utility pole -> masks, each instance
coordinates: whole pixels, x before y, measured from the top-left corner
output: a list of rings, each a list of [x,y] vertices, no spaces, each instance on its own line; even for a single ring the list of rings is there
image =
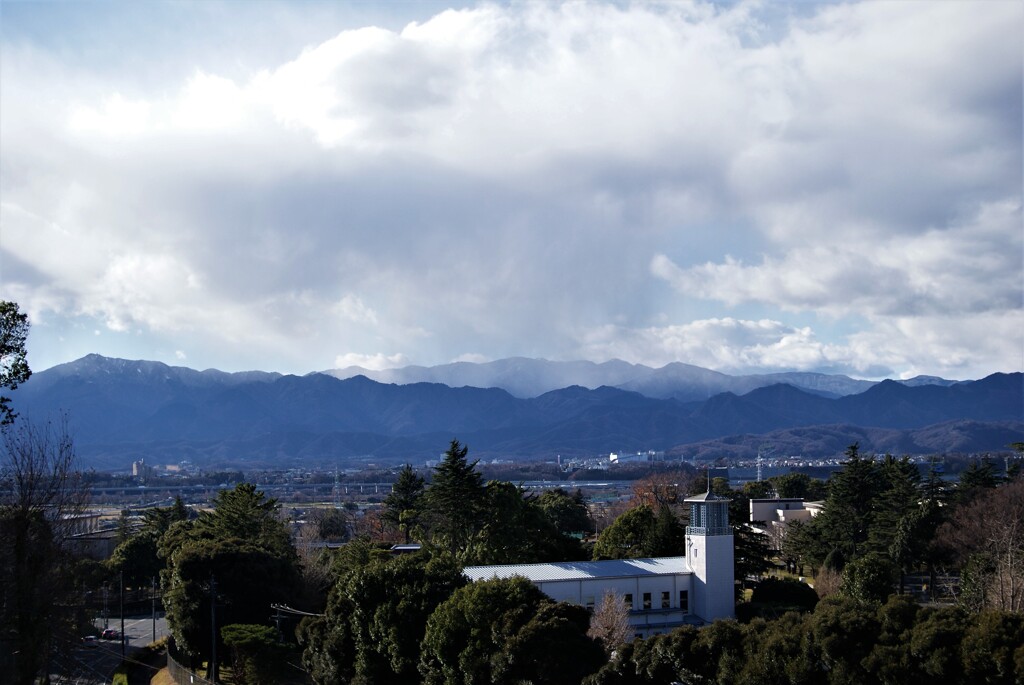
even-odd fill
[[[215,577],[211,576],[210,590],[211,594],[211,624],[212,640],[210,666],[208,674],[210,682],[216,684],[217,680],[217,661],[216,650],[217,642],[216,619],[216,584]]]
[[[124,592],[123,569],[120,573],[120,615],[121,629],[120,633],[121,641],[121,651],[122,663],[125,661],[126,649],[124,626]]]
[[[282,618],[280,605],[272,605],[276,612],[275,615],[272,619],[275,623],[277,632],[277,639],[281,642],[283,642],[283,638],[281,630],[281,622]]]
[[[155,575],[152,579],[151,591],[152,613],[152,642],[156,642],[156,578]]]

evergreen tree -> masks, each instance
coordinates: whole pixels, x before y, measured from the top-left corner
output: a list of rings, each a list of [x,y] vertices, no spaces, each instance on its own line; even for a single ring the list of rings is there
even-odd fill
[[[652,534],[656,524],[656,517],[650,507],[645,504],[629,510],[617,517],[613,523],[600,533],[594,546],[593,555],[595,560],[629,558],[640,558],[649,556]]]
[[[165,568],[165,561],[159,557],[158,550],[159,540],[175,522],[188,520],[187,510],[179,495],[171,507],[159,507],[145,510],[141,529],[132,533],[125,527],[126,534],[105,564],[115,574],[123,574],[124,582],[132,587],[139,587],[147,584]]]
[[[669,556],[678,556],[685,555],[685,528],[669,506],[660,506],[644,556],[654,557]]]
[[[168,563],[161,575],[168,621],[176,642],[186,653],[198,656],[207,654],[210,647],[210,596],[216,591],[220,624],[264,622],[270,611],[270,602],[287,602],[298,585],[298,561],[287,528],[279,518],[277,500],[268,498],[251,483],[241,483],[232,490],[223,490],[215,497],[213,512],[203,512],[196,522],[174,521],[158,542],[158,554]]]
[[[764,499],[771,498],[774,492],[771,482],[767,481],[751,481],[744,484],[742,491],[745,497],[749,499]]]
[[[1009,685],[1024,682],[1024,621],[1019,613],[993,611],[971,616],[957,608],[921,608],[909,598],[893,595],[881,606],[840,595],[818,602],[810,614],[787,613],[774,621],[755,618],[746,624],[723,620],[699,629],[687,625],[668,634],[626,644],[598,673],[585,680],[586,685],[663,685],[667,683],[742,683],[746,685],[857,685],[864,683],[903,685],[997,683]],[[794,587],[809,588],[793,582]]]
[[[482,476],[476,468],[477,461],[469,462],[467,458],[468,448],[453,439],[443,459],[434,472],[431,483],[424,496],[427,511],[429,515],[430,533],[433,543],[455,556],[465,553],[470,540],[483,525],[482,516],[486,494]]]
[[[336,590],[347,601],[331,606],[349,608],[346,618],[353,646],[352,668],[358,682],[403,684],[416,681],[420,650],[428,619],[437,607],[467,582],[457,565],[443,556],[429,557],[425,554],[403,555],[363,566],[337,585]]]
[[[233,681],[247,685],[273,685],[282,681],[285,675],[287,653],[284,645],[278,641],[274,627],[258,624],[230,624],[223,627],[220,632],[224,642],[230,653],[233,672]]]
[[[811,522],[811,526],[817,528],[828,550],[839,549],[848,562],[863,554],[873,520],[877,499],[885,485],[879,464],[873,459],[860,457],[859,445],[855,443],[848,448],[842,469],[834,473],[829,482],[829,491],[823,512]]]
[[[425,490],[425,480],[415,472],[411,465],[406,464],[401,471],[390,493],[383,502],[384,510],[382,517],[388,524],[397,529],[402,531],[406,543],[410,542],[412,532],[420,522],[422,500]]]
[[[537,499],[537,504],[560,532],[567,535],[594,532],[595,527],[587,506],[586,500],[582,492],[578,489],[571,495],[561,488],[544,491]]]
[[[734,578],[740,582],[739,588],[746,589],[748,577],[759,578],[772,567],[770,559],[771,555],[767,535],[757,531],[749,524],[742,523],[733,527],[734,539]]]
[[[168,513],[168,518],[171,523],[178,521],[184,521],[189,519],[189,512],[180,495],[177,495]]]
[[[0,388],[15,389],[32,375],[26,359],[26,342],[29,329],[28,315],[21,312],[17,303],[9,301],[0,301]],[[10,397],[0,395],[0,424],[5,426],[12,423],[16,415],[9,405]]]
[[[202,512],[196,527],[198,534],[214,539],[237,538],[260,546],[275,554],[294,556],[289,532],[279,517],[279,507],[275,498],[269,498],[252,483],[240,483],[232,490],[221,490],[214,499],[212,512]]]
[[[965,683],[963,663],[961,657],[961,641],[970,622],[962,609],[946,607],[938,609],[927,607],[918,612],[916,620],[908,636],[911,671],[917,675],[916,682],[949,683]],[[1009,677],[1002,682],[1010,682]]]
[[[995,488],[999,483],[999,477],[996,472],[995,464],[987,457],[979,460],[972,460],[960,475],[955,499],[958,504],[967,504],[986,492]]]
[[[929,575],[928,590],[934,600],[937,577],[935,568],[943,556],[943,551],[936,539],[936,534],[945,520],[949,509],[946,505],[949,499],[949,491],[946,483],[942,478],[942,464],[933,458],[930,462],[927,476],[921,485],[921,508],[917,519],[906,522],[908,526],[913,526],[920,532],[919,536],[912,533],[913,549],[920,551],[920,560],[926,564]]]
[[[768,479],[780,498],[799,498],[811,501],[818,501],[824,499],[827,493],[825,483],[818,479],[813,479],[807,474],[795,472],[772,477]]]
[[[587,637],[590,616],[586,609],[577,605],[551,602],[534,584],[522,577],[474,582],[458,590],[430,615],[423,640],[419,670],[426,685],[514,685],[525,682],[556,685],[579,682],[583,677],[597,670],[606,660],[599,641]]]
[[[898,460],[891,455],[886,455],[879,466],[884,487],[875,504],[868,538],[867,551],[892,556],[894,562],[901,563],[907,559],[910,541],[905,534],[913,528],[908,524],[916,517],[920,498],[918,486],[920,479],[919,469],[906,456]],[[902,527],[903,534],[899,534]]]
[[[538,504],[536,498],[525,494],[521,488],[506,481],[489,481],[485,487],[486,493],[481,526],[470,542],[469,547],[463,559],[466,564],[503,564],[582,560],[586,558],[586,554],[579,540],[560,533]]]
[[[113,574],[123,574],[124,583],[130,587],[140,587],[149,583],[151,579],[157,576],[164,567],[163,561],[158,557],[157,548],[157,537],[150,533],[143,531],[126,539],[117,546],[106,564]]]
[[[986,611],[972,618],[961,642],[961,650],[965,681],[971,683],[997,683],[1010,682],[1016,670],[1018,684],[1024,680],[1024,615],[1017,613]]]
[[[841,592],[850,598],[861,601],[883,603],[892,592],[894,577],[896,573],[895,566],[887,556],[875,553],[868,553],[849,563],[843,568]]]
[[[298,569],[293,557],[280,555],[255,542],[234,537],[226,538],[191,537],[172,555],[168,569],[164,574],[164,602],[168,623],[178,647],[187,654],[202,658],[211,654],[211,597],[216,596],[217,625],[266,622],[271,613],[271,603],[289,602],[297,585]]]
[[[933,457],[929,462],[929,467],[927,475],[921,485],[921,498],[923,502],[933,502],[938,506],[944,506],[948,500],[949,492],[946,482],[943,480],[942,475],[944,468],[942,463]]]

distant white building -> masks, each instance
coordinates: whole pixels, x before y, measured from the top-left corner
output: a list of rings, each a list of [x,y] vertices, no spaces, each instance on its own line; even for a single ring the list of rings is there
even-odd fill
[[[145,463],[144,459],[140,459],[133,462],[131,472],[133,477],[146,478],[152,477],[153,473],[153,467]]]
[[[630,463],[638,463],[647,462],[664,461],[665,453],[662,451],[649,450],[645,452],[638,452],[634,454],[614,453],[609,453],[609,463],[619,465]]]
[[[808,521],[814,513],[807,505],[803,499],[795,498],[774,498],[772,499],[751,499],[749,504],[750,510],[750,520],[768,523],[786,523],[795,520]]]
[[[795,521],[805,522],[818,515],[822,511],[823,502],[808,502],[798,498],[776,498],[772,499],[750,499],[750,520],[754,522],[755,529],[766,534],[773,549],[781,550],[789,524]]]
[[[607,590],[623,597],[630,612],[630,622],[637,636],[646,637],[666,632],[685,624],[701,625],[718,619],[734,617],[733,535],[728,522],[728,500],[709,492],[685,501],[691,505],[691,526],[687,527],[685,555],[675,557],[468,567],[463,572],[472,581],[519,576],[527,578],[553,600],[571,602],[593,609]]]

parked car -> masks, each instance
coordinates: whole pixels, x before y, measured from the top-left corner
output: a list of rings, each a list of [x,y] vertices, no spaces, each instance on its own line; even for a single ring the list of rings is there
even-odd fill
[[[101,638],[108,640],[115,640],[120,639],[121,635],[119,631],[115,629],[108,628],[102,631]]]
[[[89,648],[96,648],[98,645],[97,636],[86,636],[82,638],[82,643],[84,647]]]

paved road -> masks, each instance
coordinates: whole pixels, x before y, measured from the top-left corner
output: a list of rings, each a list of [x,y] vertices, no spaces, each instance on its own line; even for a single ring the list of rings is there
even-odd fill
[[[64,685],[109,685],[111,678],[111,674],[121,661],[122,649],[120,640],[98,640],[95,647],[86,647],[79,643],[70,644],[58,651],[53,664],[52,682]],[[143,647],[153,641],[153,622],[151,618],[126,618],[124,622],[125,652],[130,660],[132,650]],[[156,638],[160,639],[168,634],[166,619],[158,618],[156,622]],[[111,618],[108,627],[120,630],[121,622],[119,618]],[[103,623],[102,619],[97,619],[96,624],[102,627]]]

